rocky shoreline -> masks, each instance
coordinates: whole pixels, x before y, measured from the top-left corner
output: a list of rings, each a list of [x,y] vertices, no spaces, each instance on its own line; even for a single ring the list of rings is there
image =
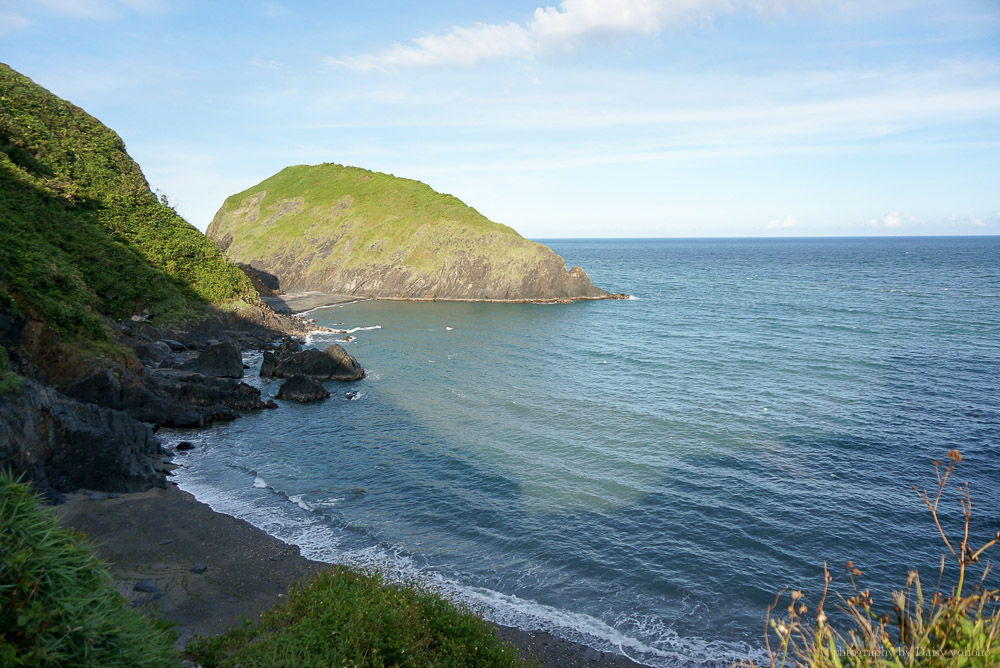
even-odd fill
[[[238,519],[218,513],[168,481],[175,454],[155,436],[160,426],[201,428],[214,421],[236,419],[243,412],[277,407],[273,401],[262,402],[259,390],[243,382],[242,351],[264,350],[261,375],[286,378],[288,399],[299,401],[321,400],[327,394],[319,380],[358,380],[365,374],[355,360],[335,344],[324,352],[301,349],[301,335],[316,328],[301,318],[270,314],[266,326],[223,317],[191,331],[155,327],[147,322],[117,323],[118,341],[134,350],[141,367],[119,363],[96,367],[71,359],[25,376],[21,391],[0,401],[0,463],[27,474],[35,486],[53,502],[63,525],[84,533],[110,565],[119,591],[134,606],[149,610],[177,625],[180,647],[195,634],[213,635],[278,603],[289,585],[328,566],[302,557],[299,550]],[[542,666],[640,666],[623,656],[600,652],[538,630],[533,631],[497,626],[498,634]],[[24,344],[24,323],[7,323],[2,334],[14,344]],[[58,386],[42,384],[43,378],[63,378]]]

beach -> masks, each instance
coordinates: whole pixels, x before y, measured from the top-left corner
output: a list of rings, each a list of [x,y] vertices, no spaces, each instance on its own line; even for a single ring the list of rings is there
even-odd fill
[[[68,496],[67,502],[54,508],[62,524],[84,534],[109,566],[119,592],[132,605],[176,624],[179,649],[195,635],[215,635],[245,619],[253,619],[268,608],[280,602],[291,584],[318,573],[328,565],[301,557],[299,549],[273,537],[246,522],[215,511],[169,482],[166,488],[137,493],[113,495],[83,491]],[[641,665],[619,655],[599,652],[541,631],[529,631],[497,626],[498,634],[518,648],[521,656],[547,667],[627,668]]]

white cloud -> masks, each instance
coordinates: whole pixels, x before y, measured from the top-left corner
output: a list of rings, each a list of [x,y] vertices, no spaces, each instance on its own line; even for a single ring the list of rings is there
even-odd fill
[[[280,62],[275,60],[265,60],[255,57],[248,61],[248,64],[255,68],[271,70],[279,70],[283,68]]]
[[[873,218],[868,221],[868,226],[878,228],[895,229],[901,227],[904,222],[913,222],[912,217],[905,217],[897,211],[892,211],[879,218]]]
[[[973,214],[964,215],[952,214],[946,219],[951,227],[970,227],[979,228],[986,227],[987,221]],[[1000,210],[993,217],[994,220],[1000,220]]]
[[[448,34],[416,37],[413,45],[396,44],[378,53],[342,58],[326,58],[328,65],[366,72],[397,68],[439,65],[472,65],[483,61],[504,58],[530,58],[542,52],[571,50],[580,39],[595,34],[610,33],[655,35],[671,27],[710,21],[715,15],[747,8],[762,14],[781,12],[790,7],[822,4],[832,0],[614,0],[562,0],[558,8],[548,6],[536,9],[531,20],[524,24],[509,22],[502,24],[479,23],[472,27],[455,27]]]
[[[795,227],[798,225],[799,221],[791,215],[787,215],[783,220],[772,219],[766,226],[766,229],[771,230],[787,230]]]

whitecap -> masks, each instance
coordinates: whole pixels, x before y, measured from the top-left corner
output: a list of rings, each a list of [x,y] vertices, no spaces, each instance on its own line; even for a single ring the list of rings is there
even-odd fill
[[[256,476],[253,483],[253,487],[258,488],[267,488],[267,484],[265,480],[260,476]]]
[[[310,504],[303,500],[302,495],[293,495],[288,497],[289,500],[294,503],[300,508],[307,511],[311,511],[315,508]]]

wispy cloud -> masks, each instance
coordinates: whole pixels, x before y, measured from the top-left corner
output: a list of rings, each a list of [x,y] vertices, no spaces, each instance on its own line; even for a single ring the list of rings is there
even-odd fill
[[[280,62],[275,60],[264,60],[260,58],[254,57],[247,63],[255,68],[262,69],[272,70],[276,71],[282,69],[282,66]]]
[[[29,18],[21,14],[13,12],[0,12],[0,34],[12,32],[26,28],[31,22]]]
[[[987,226],[987,221],[973,214],[963,215],[953,214],[948,217],[947,221],[951,227],[965,227],[982,228]],[[995,219],[999,218],[995,213],[994,218]]]
[[[166,7],[164,0],[37,0],[39,6],[51,12],[66,16],[97,20],[102,20],[114,18],[125,12],[133,12],[146,14],[164,11]]]
[[[618,0],[614,3],[603,0],[562,0],[559,7],[537,8],[530,20],[523,23],[510,22],[499,24],[478,23],[471,27],[455,27],[449,33],[418,37],[409,45],[397,44],[374,54],[326,59],[329,65],[367,72],[412,67],[443,65],[474,65],[483,61],[507,58],[531,58],[542,53],[572,50],[582,40],[592,35],[611,34],[637,34],[656,35],[669,28],[711,21],[715,15],[746,9],[763,14],[779,13],[795,7],[819,5],[833,0]]]
[[[791,215],[787,215],[784,219],[780,220],[776,219],[771,220],[766,226],[766,229],[771,230],[789,230],[797,226],[799,222],[796,218]]]

